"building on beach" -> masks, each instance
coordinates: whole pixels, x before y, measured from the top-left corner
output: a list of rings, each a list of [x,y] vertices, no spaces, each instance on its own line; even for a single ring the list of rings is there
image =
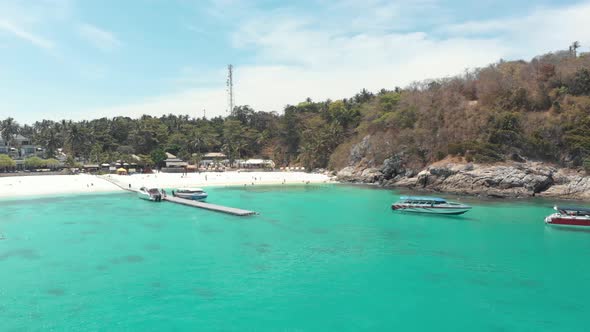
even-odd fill
[[[0,131],[0,154],[7,154],[12,158],[16,160],[22,160],[34,156],[40,157],[44,157],[45,151],[42,147],[34,145],[30,139],[19,134],[14,135],[12,140],[9,142],[3,139]]]
[[[250,169],[273,169],[275,168],[275,164],[272,160],[258,159],[247,159],[249,160],[242,161],[238,164],[239,168]]]
[[[203,155],[202,158],[203,158],[199,163],[200,168],[205,170],[225,168],[225,167],[229,166],[229,161],[224,153],[218,152],[210,152]]]
[[[166,154],[167,158],[164,162],[166,166],[160,170],[163,172],[174,173],[182,173],[186,172],[186,167],[188,166],[188,162],[176,157],[176,156],[172,154],[167,152]]]

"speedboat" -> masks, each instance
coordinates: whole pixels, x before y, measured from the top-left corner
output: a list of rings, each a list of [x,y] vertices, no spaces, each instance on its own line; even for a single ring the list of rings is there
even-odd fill
[[[590,209],[588,208],[577,207],[567,206],[555,206],[554,208],[557,212],[545,218],[545,223],[553,225],[576,226],[590,226]]]
[[[465,213],[471,209],[471,207],[460,203],[449,202],[442,198],[434,197],[406,196],[402,196],[398,202],[392,204],[392,210],[406,212],[449,215],[460,215]]]
[[[199,188],[179,188],[181,189],[173,190],[171,194],[175,197],[192,200],[205,200],[208,196],[208,195],[203,189]]]
[[[141,187],[138,193],[138,197],[141,199],[157,202],[158,202],[162,201],[162,197],[163,197],[162,193],[159,189],[155,188],[151,188]]]

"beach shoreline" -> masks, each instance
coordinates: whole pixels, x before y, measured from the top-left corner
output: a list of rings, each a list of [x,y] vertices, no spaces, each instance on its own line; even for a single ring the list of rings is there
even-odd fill
[[[135,191],[142,187],[162,188],[167,189],[187,187],[202,187],[245,186],[268,185],[318,184],[337,183],[328,176],[323,174],[295,172],[204,172],[183,174],[175,173],[165,173],[122,175],[110,175],[98,176],[85,174],[73,175],[19,176],[0,178],[0,199],[54,196],[77,194],[106,194],[123,192],[123,188]]]

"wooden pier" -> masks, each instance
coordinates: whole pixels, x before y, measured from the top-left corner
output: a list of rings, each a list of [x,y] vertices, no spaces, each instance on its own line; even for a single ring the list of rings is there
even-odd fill
[[[179,204],[187,206],[195,207],[217,212],[220,212],[237,216],[248,216],[257,214],[256,212],[234,208],[218,205],[196,201],[182,198],[169,196],[164,196],[163,200],[170,202]]]

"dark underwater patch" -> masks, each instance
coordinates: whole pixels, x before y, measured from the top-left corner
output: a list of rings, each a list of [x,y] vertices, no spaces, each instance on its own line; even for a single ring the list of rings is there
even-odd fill
[[[47,293],[54,296],[61,296],[65,295],[65,290],[60,288],[54,288],[47,290]]]
[[[36,251],[29,249],[18,249],[16,250],[11,250],[0,254],[0,261],[5,260],[12,257],[25,259],[30,260],[35,260],[40,258],[40,256]]]
[[[130,263],[130,264],[139,263],[144,261],[144,259],[142,256],[134,255],[129,255],[127,256],[121,257],[112,259],[111,261],[113,264],[117,264]]]

